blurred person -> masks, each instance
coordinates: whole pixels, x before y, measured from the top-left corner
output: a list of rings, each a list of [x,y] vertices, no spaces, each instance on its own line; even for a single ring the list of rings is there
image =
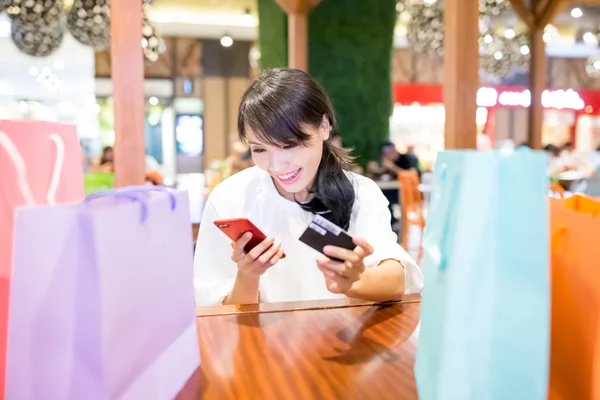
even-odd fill
[[[226,163],[228,164],[230,171],[229,175],[233,175],[254,165],[252,160],[250,148],[245,145],[240,141],[236,141],[233,146],[233,153],[226,159]]]
[[[377,300],[396,299],[404,293],[420,292],[423,284],[423,273],[399,243],[390,226],[386,199],[373,181],[349,171],[353,163],[348,151],[334,146],[330,141],[339,134],[331,101],[321,86],[305,72],[293,69],[276,69],[263,71],[244,93],[239,106],[238,123],[240,137],[249,144],[256,166],[243,171],[218,184],[206,202],[198,236],[194,264],[194,280],[197,304],[248,304],[262,302],[297,301],[346,297]],[[350,250],[335,246],[326,246],[321,254],[298,240],[298,235],[308,227],[315,213],[354,236],[355,249]],[[217,219],[246,217],[270,236],[248,252],[243,251],[251,238],[249,231],[232,244],[214,224]]]
[[[558,174],[567,170],[566,166],[560,156],[561,150],[560,148],[552,144],[549,144],[544,147],[544,151],[548,154],[548,172],[550,175],[554,175]]]
[[[112,146],[108,146],[103,149],[102,155],[100,161],[100,165],[102,165],[110,163],[114,163],[114,151]]]
[[[567,141],[560,149],[560,156],[563,157],[563,156],[570,157],[573,153],[575,149],[573,144],[571,141]]]
[[[401,170],[415,170],[421,179],[421,171],[419,165],[419,160],[415,154],[408,153],[400,153],[393,142],[387,141],[382,144],[381,147],[382,163],[385,170],[395,179]]]
[[[113,147],[108,146],[103,149],[101,157],[99,162],[91,167],[91,172],[96,173],[114,173],[114,154]]]

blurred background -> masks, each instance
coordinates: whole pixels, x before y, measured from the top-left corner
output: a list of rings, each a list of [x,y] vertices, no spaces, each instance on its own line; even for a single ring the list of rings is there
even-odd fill
[[[235,171],[252,165],[246,148],[237,139],[237,107],[242,93],[262,68],[287,66],[290,42],[288,20],[284,5],[303,2],[266,0],[138,0],[143,10],[141,53],[144,58],[144,121],[143,126],[146,181],[189,188],[202,199],[212,186]],[[443,94],[444,74],[444,0],[323,0],[307,15],[307,70],[325,86],[335,103],[341,126],[341,145],[354,148],[360,171],[381,182],[395,178],[386,173],[381,145],[389,140],[400,154],[415,154],[420,172],[430,171],[437,154],[445,145],[446,113]],[[111,49],[111,18],[109,0],[0,0],[0,99],[0,118],[56,121],[77,125],[87,173],[110,173],[115,134]],[[598,164],[600,140],[600,5],[563,1],[554,18],[543,29],[546,74],[542,103],[541,147],[545,146],[553,160],[549,174],[574,173],[577,182],[587,179]],[[481,150],[511,146],[529,145],[531,31],[508,0],[480,0],[479,5],[479,68],[476,117],[477,147]]]

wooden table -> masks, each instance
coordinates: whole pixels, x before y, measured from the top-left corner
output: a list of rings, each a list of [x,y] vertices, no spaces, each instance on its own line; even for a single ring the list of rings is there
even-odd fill
[[[311,399],[418,399],[413,369],[418,339],[420,295],[408,295],[400,302],[377,304],[347,299],[296,303],[263,304],[238,308],[234,306],[199,308],[197,320],[201,353],[201,366],[188,382],[177,398],[181,400],[198,399],[259,399],[264,400]]]

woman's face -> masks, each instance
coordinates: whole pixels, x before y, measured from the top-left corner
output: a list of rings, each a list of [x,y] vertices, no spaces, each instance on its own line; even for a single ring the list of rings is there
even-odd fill
[[[292,145],[280,147],[265,143],[258,138],[250,128],[246,127],[246,137],[252,153],[252,158],[257,166],[271,175],[279,192],[286,198],[293,199],[300,201],[306,201],[308,197],[308,191],[315,179],[322,156],[323,142],[329,138],[329,122],[325,117],[323,122],[319,127],[303,126],[304,131],[312,137],[306,144]]]

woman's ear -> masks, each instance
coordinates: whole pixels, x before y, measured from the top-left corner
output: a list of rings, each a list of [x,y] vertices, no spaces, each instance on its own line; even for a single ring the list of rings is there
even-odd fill
[[[330,137],[331,132],[332,128],[328,117],[324,114],[321,121],[320,130],[322,138],[324,141],[329,139]]]

